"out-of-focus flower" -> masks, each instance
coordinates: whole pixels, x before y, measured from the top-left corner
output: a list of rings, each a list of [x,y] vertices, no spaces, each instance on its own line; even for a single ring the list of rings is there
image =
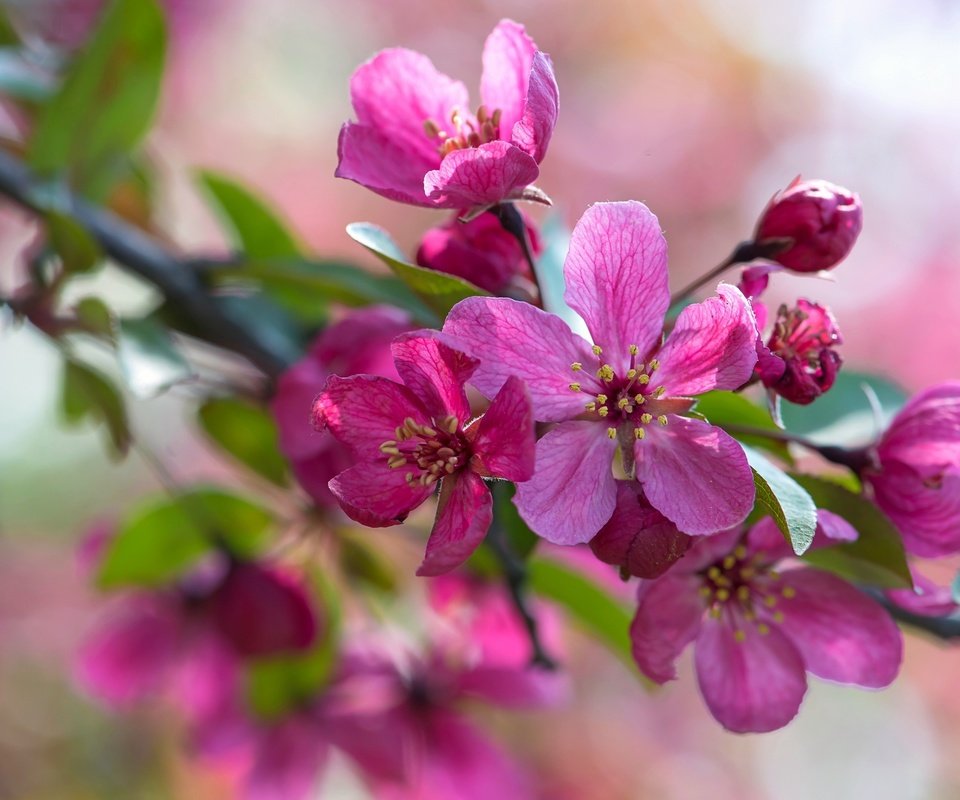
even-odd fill
[[[782,304],[778,311],[773,330],[766,344],[766,352],[758,360],[758,373],[764,386],[791,402],[802,405],[809,404],[832,387],[843,361],[834,348],[843,342],[838,325],[829,309],[804,299],[799,299],[794,309]]]
[[[456,209],[487,206],[513,199],[546,199],[539,190],[532,189],[558,117],[558,90],[549,57],[539,50],[520,24],[504,19],[494,29],[484,45],[480,108],[471,114],[466,86],[437,71],[427,56],[402,48],[386,49],[358,68],[351,78],[350,93],[357,122],[347,122],[340,131],[338,176],[355,181],[388,198],[417,205]]]
[[[873,462],[861,471],[862,478],[870,485],[876,503],[899,528],[908,551],[918,556],[935,557],[960,551],[960,452],[960,381],[938,384],[914,396],[895,417],[872,451]]]
[[[643,674],[661,684],[676,677],[675,660],[688,645],[695,642],[695,664],[701,692],[713,716],[727,729],[737,732],[765,732],[785,726],[796,714],[807,687],[806,672],[834,682],[872,688],[886,687],[896,677],[902,657],[902,637],[897,626],[879,604],[843,580],[821,570],[787,564],[781,573],[779,562],[792,554],[774,522],[767,517],[743,535],[739,529],[698,541],[673,569],[655,581],[641,583],[638,594],[638,610],[631,627],[633,655]],[[847,541],[854,533],[845,522],[831,515],[819,525],[816,546],[826,545],[833,534]]]
[[[460,277],[494,294],[502,294],[518,276],[526,275],[529,271],[521,248],[515,237],[508,233],[493,214],[485,213],[466,223],[460,222],[457,214],[443,225],[429,229],[422,238],[416,257],[418,265]],[[540,252],[539,237],[531,221],[523,217],[533,256]]]
[[[521,379],[508,380],[475,426],[466,427],[472,413],[463,387],[478,363],[447,344],[439,332],[426,330],[402,335],[391,345],[396,365],[404,384],[375,376],[331,377],[313,406],[317,429],[327,429],[353,452],[357,463],[329,483],[345,512],[360,523],[374,527],[396,525],[432,494],[438,481],[441,485],[437,516],[418,575],[436,575],[457,567],[469,556],[484,537],[492,519],[492,496],[483,478],[496,477],[521,482],[532,475],[535,432],[528,393]]]
[[[593,346],[572,331],[564,321],[529,304],[502,298],[470,297],[453,307],[443,327],[481,362],[470,382],[490,397],[513,375],[522,378],[529,388],[537,420],[560,423],[538,441],[534,478],[517,488],[516,505],[532,530],[558,545],[588,542],[613,515],[618,489],[610,466],[619,447],[626,475],[635,475],[651,505],[687,534],[710,534],[742,522],[754,504],[753,478],[741,446],[725,432],[701,420],[682,415],[693,407],[695,396],[714,389],[736,389],[751,378],[756,361],[756,323],[746,299],[737,289],[721,283],[717,296],[683,309],[668,340],[661,346],[664,317],[669,303],[665,241],[656,218],[641,202],[598,203],[587,210],[575,228],[564,268],[567,303],[583,317],[595,342]]]
[[[858,194],[823,180],[803,181],[798,177],[785,189],[773,197],[761,216],[753,238],[759,243],[777,239],[790,239],[789,245],[771,258],[786,268],[798,272],[815,272],[832,268],[849,254],[862,228],[862,207]]]
[[[311,424],[311,409],[314,400],[323,388],[330,375],[372,374],[392,378],[398,378],[390,350],[390,343],[397,335],[411,328],[409,317],[398,309],[374,306],[351,312],[328,328],[316,339],[307,355],[279,378],[271,409],[278,426],[281,452],[288,458],[299,483],[319,506],[334,506],[336,502],[328,487],[329,480],[352,464],[348,451],[334,437],[317,433]]]
[[[913,581],[913,588],[889,590],[885,592],[886,597],[898,606],[914,614],[930,617],[942,617],[957,613],[960,609],[960,605],[955,601],[951,586],[941,586],[920,573],[912,564],[910,568]]]

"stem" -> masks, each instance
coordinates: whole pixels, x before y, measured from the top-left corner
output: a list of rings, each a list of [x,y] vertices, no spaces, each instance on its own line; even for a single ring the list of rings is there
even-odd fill
[[[750,240],[739,243],[725,260],[703,275],[696,279],[672,296],[670,302],[671,307],[684,300],[705,284],[714,280],[734,265],[748,262],[759,259],[768,259],[780,252],[790,245],[790,240],[776,239],[771,239],[760,242]]]
[[[543,294],[540,287],[533,254],[526,225],[520,212],[513,203],[505,202],[490,209],[490,213],[494,214],[498,219],[503,229],[517,240],[525,260],[529,266],[533,282],[536,286],[540,304],[543,302]]]
[[[207,291],[199,277],[184,265],[190,263],[175,256],[154,239],[109,211],[88,202],[64,188],[56,193],[56,209],[67,213],[96,240],[113,261],[156,286],[177,309],[192,321],[202,336],[212,343],[243,356],[268,377],[277,377],[289,364],[288,359],[268,342],[258,338],[245,326],[240,318],[221,307]],[[51,204],[43,200],[51,196],[49,182],[41,181],[20,160],[0,150],[0,193],[31,213],[42,216]]]
[[[819,445],[807,438],[786,432],[736,424],[726,424],[721,426],[729,433],[763,438],[797,444],[809,450],[816,452],[828,461],[847,467],[858,475],[874,463],[871,447],[851,448],[828,445]]]
[[[941,640],[950,640],[960,638],[960,618],[954,615],[939,617],[930,617],[916,614],[906,610],[889,600],[881,591],[873,589],[864,589],[863,591],[884,607],[891,616],[896,620],[918,630],[926,632]]]

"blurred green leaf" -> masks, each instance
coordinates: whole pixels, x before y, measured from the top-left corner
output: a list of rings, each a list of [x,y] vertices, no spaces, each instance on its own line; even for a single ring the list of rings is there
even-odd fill
[[[494,500],[494,511],[496,523],[502,526],[506,533],[506,537],[512,553],[522,560],[526,560],[534,550],[539,541],[539,537],[530,529],[520,516],[518,511],[512,500],[515,494],[516,488],[513,483],[506,481],[497,481],[492,484]]]
[[[179,382],[191,377],[191,369],[182,354],[178,351],[166,330],[150,318],[137,319],[125,319],[120,321],[117,353],[122,374],[131,392],[137,397],[148,398],[155,396]]]
[[[698,397],[695,410],[704,415],[711,424],[724,428],[739,426],[746,426],[768,431],[775,434],[781,433],[767,410],[753,403],[741,394],[727,391],[713,391]],[[746,445],[766,450],[789,464],[794,463],[786,442],[755,435],[741,433],[734,430],[729,433]]]
[[[813,540],[817,523],[816,513],[817,508],[812,498],[797,482],[755,450],[748,447],[743,447],[753,471],[756,490],[756,504],[766,510],[775,521],[797,555],[805,553]]]
[[[884,588],[912,588],[912,577],[909,570],[901,537],[897,529],[885,514],[863,495],[854,494],[835,482],[809,475],[794,474],[794,478],[810,495],[819,507],[834,512],[849,522],[860,533],[857,541],[811,551],[805,554],[804,560],[856,582]]]
[[[83,227],[69,217],[55,212],[49,212],[45,219],[49,244],[60,257],[63,268],[67,273],[76,274],[90,272],[101,263],[101,251],[98,244]]]
[[[442,318],[459,301],[474,295],[490,296],[488,292],[460,278],[433,270],[427,269],[408,263],[403,253],[387,232],[375,225],[361,222],[349,224],[346,228],[348,235],[371,252],[391,268],[396,275],[434,311]]]
[[[129,449],[131,438],[124,401],[121,395],[110,380],[100,372],[68,357],[65,361],[65,368],[62,389],[62,408],[66,421],[75,425],[88,418],[105,426],[114,455],[124,456]]]
[[[218,489],[201,487],[186,491],[174,498],[153,502],[133,513],[123,524],[109,546],[101,565],[98,578],[100,587],[107,589],[123,586],[161,586],[177,578],[219,542],[239,557],[250,558],[263,549],[271,532],[273,518],[269,511],[247,499]]]
[[[393,565],[375,549],[359,538],[343,531],[340,536],[339,562],[342,570],[348,578],[361,581],[372,587],[389,594],[396,593],[397,582]]]
[[[210,438],[224,450],[253,471],[280,486],[288,485],[288,465],[279,451],[277,426],[270,414],[260,406],[242,399],[225,397],[207,400],[199,409],[198,414],[201,427]]]
[[[111,339],[114,339],[114,324],[112,312],[102,300],[96,297],[85,297],[76,303],[73,310],[78,320],[92,332]]]
[[[29,145],[29,161],[37,171],[47,174],[65,174],[76,189],[96,199],[101,199],[109,187],[115,173],[149,128],[161,87],[166,44],[166,34],[163,14],[155,0],[115,0],[102,17],[99,27],[71,65],[60,89],[41,109]]]

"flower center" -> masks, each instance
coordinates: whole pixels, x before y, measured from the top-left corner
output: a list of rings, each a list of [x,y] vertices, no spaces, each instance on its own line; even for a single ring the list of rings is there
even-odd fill
[[[440,124],[431,119],[424,120],[424,130],[428,138],[436,142],[439,154],[443,157],[454,150],[476,147],[500,138],[500,121],[502,114],[501,109],[495,109],[491,114],[484,105],[480,105],[475,116],[465,115],[455,108],[452,112],[448,123]]]
[[[412,468],[404,475],[409,486],[429,486],[466,465],[470,456],[467,443],[459,428],[459,421],[454,415],[433,420],[434,427],[418,423],[411,417],[406,418],[401,426],[396,427],[396,439],[383,442],[378,449],[386,456],[389,467],[396,469],[404,467]]]

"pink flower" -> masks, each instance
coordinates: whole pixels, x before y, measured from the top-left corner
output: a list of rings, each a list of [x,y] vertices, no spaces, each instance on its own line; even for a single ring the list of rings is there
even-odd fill
[[[756,359],[756,325],[748,303],[736,288],[720,284],[717,296],[683,309],[668,340],[661,345],[664,318],[669,302],[665,242],[655,216],[640,202],[598,203],[587,210],[575,228],[565,264],[566,302],[583,317],[596,344],[592,346],[558,318],[529,304],[502,298],[467,298],[452,309],[443,328],[482,361],[470,381],[490,397],[513,375],[527,382],[537,420],[560,423],[537,442],[535,477],[518,487],[515,503],[530,527],[551,542],[567,545],[589,541],[613,515],[618,491],[610,465],[619,446],[627,475],[635,474],[650,504],[686,534],[709,534],[742,522],[754,504],[753,478],[741,446],[724,431],[684,414],[693,409],[695,396],[714,389],[736,389],[751,378]]]
[[[874,463],[862,470],[862,478],[871,486],[875,502],[887,514],[900,530],[907,550],[915,555],[933,557],[960,552],[960,441],[960,382],[953,381],[937,385],[920,393],[910,400],[896,416],[873,450]]]
[[[506,231],[494,214],[485,213],[466,223],[459,222],[457,214],[443,225],[429,229],[421,241],[416,257],[418,265],[460,277],[494,294],[502,294],[517,278],[526,274],[528,270],[523,253],[516,239]],[[539,238],[530,220],[524,219],[533,254],[540,253]]]
[[[789,310],[785,304],[780,306],[773,330],[766,344],[767,351],[759,360],[758,373],[764,385],[790,402],[803,405],[810,403],[832,387],[842,363],[841,356],[833,349],[843,341],[838,327],[830,309],[800,298],[795,308]]]
[[[388,198],[416,205],[455,209],[482,207],[513,199],[546,199],[533,185],[557,120],[558,90],[549,57],[538,50],[521,25],[503,19],[488,37],[483,51],[482,104],[473,115],[465,85],[438,72],[426,55],[399,48],[384,50],[356,70],[351,79],[351,99],[358,122],[347,122],[340,131],[337,177],[348,178]]]
[[[754,238],[759,243],[772,239],[790,239],[789,246],[772,258],[785,267],[797,272],[815,272],[833,267],[849,254],[862,228],[862,206],[858,195],[846,189],[822,180],[803,181],[798,177],[783,191],[776,194],[765,209],[758,223]]]
[[[492,496],[483,479],[494,476],[514,481],[526,481],[533,472],[534,429],[528,393],[519,378],[506,382],[486,413],[475,424],[467,425],[471,415],[463,384],[477,368],[477,362],[449,346],[439,332],[426,330],[402,335],[391,345],[396,365],[404,384],[366,374],[349,378],[331,377],[313,407],[317,429],[329,429],[338,440],[352,449],[357,463],[330,481],[330,488],[349,517],[374,528],[398,524],[433,493],[436,483],[441,482],[438,513],[418,575],[436,575],[450,570],[462,563],[483,539],[492,519]]]
[[[310,419],[312,404],[331,374],[344,375],[364,373],[393,378],[397,377],[389,346],[395,336],[411,328],[409,319],[401,310],[385,307],[371,307],[351,312],[328,328],[316,339],[307,355],[279,378],[271,409],[278,426],[280,449],[289,460],[297,479],[316,504],[323,506],[335,505],[336,501],[328,489],[328,481],[351,464],[349,452],[331,436],[319,434],[313,429]]]
[[[877,689],[889,685],[897,674],[902,656],[902,638],[898,628],[880,605],[843,580],[820,570],[788,563],[781,573],[777,564],[792,553],[774,522],[767,517],[744,534],[737,529],[696,542],[687,555],[666,575],[654,581],[643,581],[638,592],[638,609],[631,627],[633,655],[642,673],[659,684],[676,678],[675,660],[688,645],[695,642],[695,664],[700,690],[711,713],[726,728],[735,732],[765,732],[783,727],[796,715],[807,687],[806,672],[839,683]],[[822,510],[814,547],[857,536],[842,519]]]
[[[904,589],[888,590],[884,593],[888,599],[901,608],[918,616],[937,617],[942,617],[954,614],[960,611],[960,606],[954,598],[953,592],[950,586],[941,586],[920,573],[912,564],[910,568],[913,581],[913,589]]]

